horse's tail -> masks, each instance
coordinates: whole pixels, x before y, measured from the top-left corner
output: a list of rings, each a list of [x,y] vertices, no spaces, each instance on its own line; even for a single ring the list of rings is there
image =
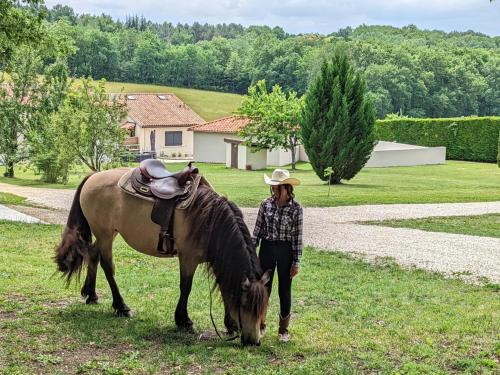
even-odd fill
[[[66,226],[60,244],[56,247],[54,259],[60,272],[65,276],[68,285],[75,274],[78,281],[80,276],[82,268],[87,261],[93,254],[95,250],[92,245],[92,233],[88,222],[83,213],[80,203],[80,197],[83,186],[90,176],[86,176],[77,188],[69,214]]]

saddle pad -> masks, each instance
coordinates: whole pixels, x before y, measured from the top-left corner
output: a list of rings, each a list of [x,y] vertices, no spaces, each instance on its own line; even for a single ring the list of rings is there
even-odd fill
[[[131,179],[134,169],[131,169],[121,177],[118,182],[118,186],[126,193],[135,197],[151,202],[155,202],[155,199],[152,197],[148,197],[137,193],[133,187],[132,186]]]

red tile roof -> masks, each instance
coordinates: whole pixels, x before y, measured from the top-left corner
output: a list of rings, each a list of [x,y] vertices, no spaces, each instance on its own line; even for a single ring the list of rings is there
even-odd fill
[[[250,123],[250,119],[245,117],[232,115],[228,117],[223,118],[192,127],[189,130],[196,132],[226,133],[236,133],[242,129]]]
[[[128,121],[136,123],[137,125],[145,128],[154,127],[183,126],[191,126],[206,123],[200,116],[173,94],[169,93],[161,94],[141,93],[133,94],[129,93],[124,95],[127,99]]]

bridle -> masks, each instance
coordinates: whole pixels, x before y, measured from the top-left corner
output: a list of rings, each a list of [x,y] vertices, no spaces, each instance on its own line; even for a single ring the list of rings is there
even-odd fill
[[[210,287],[210,285],[209,284],[210,299],[210,315],[212,324],[219,338],[223,341],[230,342],[228,341],[233,341],[241,336],[238,332],[235,336],[228,338],[223,338],[221,334],[219,332],[217,328],[213,317],[212,308],[212,294],[213,288]],[[238,306],[238,327],[241,331],[241,303],[239,303]]]

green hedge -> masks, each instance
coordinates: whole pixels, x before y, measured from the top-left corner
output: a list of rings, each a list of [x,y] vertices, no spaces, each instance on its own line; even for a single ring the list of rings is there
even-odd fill
[[[500,142],[499,138],[500,128],[500,117],[463,117],[461,118],[438,118],[434,119],[428,118],[423,119],[409,118],[378,120],[375,126],[376,139],[431,147],[438,146],[445,146],[447,159],[487,162],[500,162]]]
[[[500,131],[499,133],[498,146],[498,150],[497,163],[500,168]]]

